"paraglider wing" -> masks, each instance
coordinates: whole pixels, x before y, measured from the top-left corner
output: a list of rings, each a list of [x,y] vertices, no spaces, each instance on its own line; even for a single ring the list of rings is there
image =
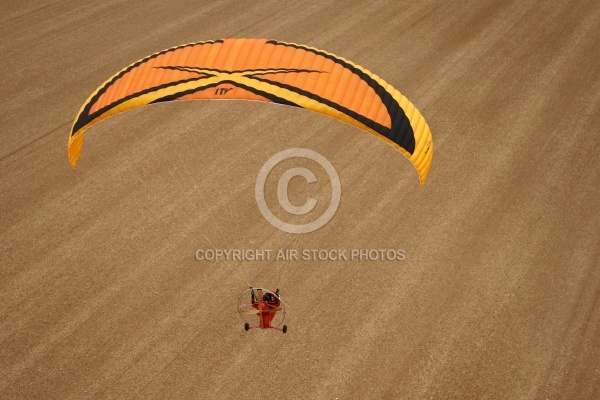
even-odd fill
[[[74,167],[80,155],[85,130],[94,124],[117,113],[144,105],[166,101],[196,99],[240,99],[270,102],[300,107],[327,115],[352,124],[382,139],[409,158],[419,173],[421,185],[425,183],[430,168],[433,150],[430,129],[419,111],[399,92],[380,78],[356,64],[327,52],[306,46],[266,39],[225,39],[181,45],[149,56],[127,67],[112,77],[97,89],[84,104],[74,122],[68,144],[69,161]]]

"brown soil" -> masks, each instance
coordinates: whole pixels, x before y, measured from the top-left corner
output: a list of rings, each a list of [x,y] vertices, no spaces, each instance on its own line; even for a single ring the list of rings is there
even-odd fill
[[[89,398],[283,398],[287,399],[442,398],[600,398],[600,166],[598,130],[600,119],[600,4],[597,0],[425,2],[251,2],[140,2],[116,0],[98,2],[6,0],[0,7],[0,129],[0,398],[78,399]],[[72,119],[87,96],[114,72],[151,53],[182,43],[226,37],[265,37],[315,46],[349,59],[381,76],[415,103],[431,125],[436,151],[429,181],[422,190],[411,164],[386,144],[351,126],[305,110],[248,102],[199,101],[157,105],[123,113],[90,129],[77,169],[70,169],[65,148]],[[259,169],[272,154],[291,147],[310,148],[326,156],[336,168],[342,183],[342,203],[333,220],[319,231],[296,238],[272,228],[261,215],[254,199],[254,183]],[[240,265],[195,261],[196,249],[402,249],[407,257],[402,261],[247,262]],[[287,307],[288,333],[244,331],[234,304],[247,283],[274,288],[279,281]],[[293,201],[327,195],[299,181]]]

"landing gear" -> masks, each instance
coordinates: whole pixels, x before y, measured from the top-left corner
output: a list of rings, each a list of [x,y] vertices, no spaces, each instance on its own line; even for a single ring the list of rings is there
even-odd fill
[[[283,325],[282,330],[283,333],[285,334],[287,331],[287,325]]]
[[[244,325],[244,327],[245,331],[249,331],[250,327],[249,323],[246,322]]]

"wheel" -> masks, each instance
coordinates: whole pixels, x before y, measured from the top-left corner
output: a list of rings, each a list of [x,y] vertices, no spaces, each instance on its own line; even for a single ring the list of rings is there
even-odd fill
[[[249,323],[245,323],[244,326],[245,331],[249,331],[250,328]]]
[[[287,325],[283,325],[282,330],[283,333],[286,333],[287,331]]]

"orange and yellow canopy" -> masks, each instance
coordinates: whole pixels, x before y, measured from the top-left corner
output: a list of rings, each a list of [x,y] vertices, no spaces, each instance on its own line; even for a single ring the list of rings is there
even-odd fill
[[[425,182],[431,165],[433,150],[432,137],[429,127],[420,113],[401,93],[369,71],[347,60],[324,51],[301,45],[265,39],[225,39],[186,44],[153,54],[123,69],[98,88],[83,105],[74,122],[68,144],[69,162],[74,166],[79,158],[85,130],[94,124],[117,113],[137,107],[164,101],[196,99],[237,99],[254,100],[296,106],[321,113],[349,123],[380,138],[409,158],[418,171],[422,186]]]

